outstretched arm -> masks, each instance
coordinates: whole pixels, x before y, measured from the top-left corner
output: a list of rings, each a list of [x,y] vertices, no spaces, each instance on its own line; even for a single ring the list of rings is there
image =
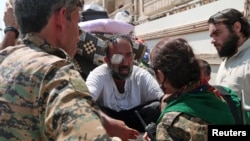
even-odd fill
[[[101,112],[101,115],[104,121],[104,127],[106,130],[109,136],[114,137],[112,136],[116,136],[122,139],[122,141],[128,141],[130,139],[137,139],[138,135],[139,137],[139,132],[136,130],[128,127],[124,122],[120,120],[114,119],[105,114],[106,113]]]
[[[5,25],[5,27],[10,27],[14,28],[18,30],[18,26],[16,22],[15,16],[14,15],[14,11],[12,6],[10,2],[8,1],[10,0],[7,0],[5,9],[4,14],[4,18],[3,18]],[[6,29],[5,34],[0,47],[0,50],[6,48],[7,46],[11,46],[15,45],[17,40],[17,36],[16,32],[15,32],[12,30],[7,30]]]

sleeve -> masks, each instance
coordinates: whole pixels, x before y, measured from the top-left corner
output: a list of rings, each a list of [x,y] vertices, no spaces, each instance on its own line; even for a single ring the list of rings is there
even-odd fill
[[[103,126],[101,116],[100,118],[99,110],[95,103],[92,99],[90,95],[88,94],[88,90],[83,79],[77,71],[73,69],[72,65],[67,65],[60,68],[54,68],[49,71],[46,76],[44,83],[45,86],[43,91],[45,95],[49,95],[46,101],[45,114],[45,133],[49,139],[64,140],[74,140],[78,139],[91,140],[110,140]]]
[[[86,80],[86,84],[91,95],[94,100],[96,101],[101,94],[103,90],[102,88],[104,84],[105,83],[108,81],[105,82],[105,79],[104,81],[102,77],[104,76],[98,74],[99,71],[92,70],[94,71],[91,71]]]
[[[157,140],[163,141],[169,141],[184,140],[203,141],[207,141],[207,123],[203,121],[199,118],[192,117],[181,113],[179,112],[169,112],[165,114],[160,122],[157,126],[156,137]]]
[[[160,100],[164,94],[158,83],[154,77],[148,72],[144,70],[143,72],[143,76],[139,77],[143,80],[140,81],[141,84],[140,84],[143,88],[141,89],[145,91],[142,93],[147,93],[147,98],[148,100],[146,101],[156,100],[156,99]]]

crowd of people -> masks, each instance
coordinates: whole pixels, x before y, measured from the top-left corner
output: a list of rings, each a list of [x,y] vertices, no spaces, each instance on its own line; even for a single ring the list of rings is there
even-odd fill
[[[163,140],[175,141],[180,140],[207,141],[208,125],[230,125],[250,123],[250,114],[246,111],[246,121],[242,121],[241,99],[242,91],[245,95],[246,103],[250,103],[250,92],[248,88],[250,84],[250,56],[250,43],[249,39],[250,31],[250,26],[246,19],[240,11],[231,8],[220,11],[208,18],[209,35],[212,43],[218,51],[218,55],[223,59],[218,71],[215,86],[208,83],[211,76],[211,66],[204,60],[197,58],[187,40],[181,37],[167,37],[162,39],[153,47],[149,54],[151,72],[135,65],[133,59],[134,55],[131,38],[127,35],[117,35],[110,38],[105,49],[105,63],[93,69],[84,81],[73,60],[77,50],[77,44],[79,40],[79,31],[78,24],[81,18],[79,14],[84,4],[84,0],[59,0],[55,1],[45,0],[41,1],[33,0],[7,0],[4,16],[4,22],[6,27],[4,31],[5,35],[0,48],[0,79],[1,83],[0,92],[0,125],[0,138],[4,140],[116,140],[126,141],[137,138],[142,133],[144,141]],[[138,116],[137,111],[146,124],[155,123],[155,132],[153,136],[148,132]]]

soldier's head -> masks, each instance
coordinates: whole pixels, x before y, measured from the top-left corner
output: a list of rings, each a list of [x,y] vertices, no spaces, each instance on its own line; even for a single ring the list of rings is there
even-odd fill
[[[119,35],[121,36],[115,36],[110,38],[108,42],[107,48],[105,50],[106,55],[104,59],[105,61],[108,65],[112,74],[113,78],[120,80],[124,80],[130,76],[132,72],[133,68],[134,59],[133,46],[132,40],[131,40],[129,36],[123,35]]]
[[[75,9],[76,6],[82,7],[81,1],[77,0],[15,0],[15,13],[18,25],[19,25],[21,33],[25,34],[26,33],[35,32],[39,32],[48,23],[48,19],[51,17],[54,12],[59,12],[60,8],[65,8],[66,15],[68,20],[71,20],[71,15],[70,17],[71,12]]]
[[[79,31],[78,24],[80,20],[80,11],[82,11],[82,3],[78,0],[15,0],[14,7],[17,23],[19,26],[20,30],[23,35],[30,33],[37,35],[44,39],[48,43],[55,47],[61,48],[68,53],[72,57],[75,55],[77,47],[77,43],[79,40]]]
[[[157,45],[151,50],[150,57],[150,65],[155,72],[155,75],[158,82],[161,86],[164,92],[167,93],[173,93],[182,89],[189,86],[190,85],[198,83],[200,79],[200,70],[199,65],[196,59],[191,47],[185,39],[179,38],[166,38],[157,43]]]

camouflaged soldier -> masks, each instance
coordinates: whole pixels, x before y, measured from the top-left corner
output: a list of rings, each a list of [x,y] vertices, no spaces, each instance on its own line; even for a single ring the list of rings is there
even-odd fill
[[[98,109],[88,93],[85,83],[72,63],[71,59],[75,54],[79,38],[77,25],[80,19],[79,12],[81,5],[78,0],[16,0],[14,5],[16,18],[21,32],[24,35],[23,40],[23,44],[12,47],[8,47],[0,51],[0,80],[1,84],[0,91],[0,140],[30,141],[62,140],[110,140],[103,126]]]
[[[179,38],[162,39],[151,51],[150,58],[151,66],[155,73],[157,81],[160,83],[165,95],[163,101],[167,103],[163,106],[162,112],[157,122],[156,137],[156,141],[177,141],[181,140],[190,141],[207,141],[208,127],[209,124],[219,125],[220,124],[235,124],[235,121],[228,105],[222,97],[220,92],[215,90],[216,89],[208,84],[201,83],[200,78],[200,68],[197,59],[196,59],[191,47],[186,40]],[[143,139],[148,140],[148,138],[145,134]]]

